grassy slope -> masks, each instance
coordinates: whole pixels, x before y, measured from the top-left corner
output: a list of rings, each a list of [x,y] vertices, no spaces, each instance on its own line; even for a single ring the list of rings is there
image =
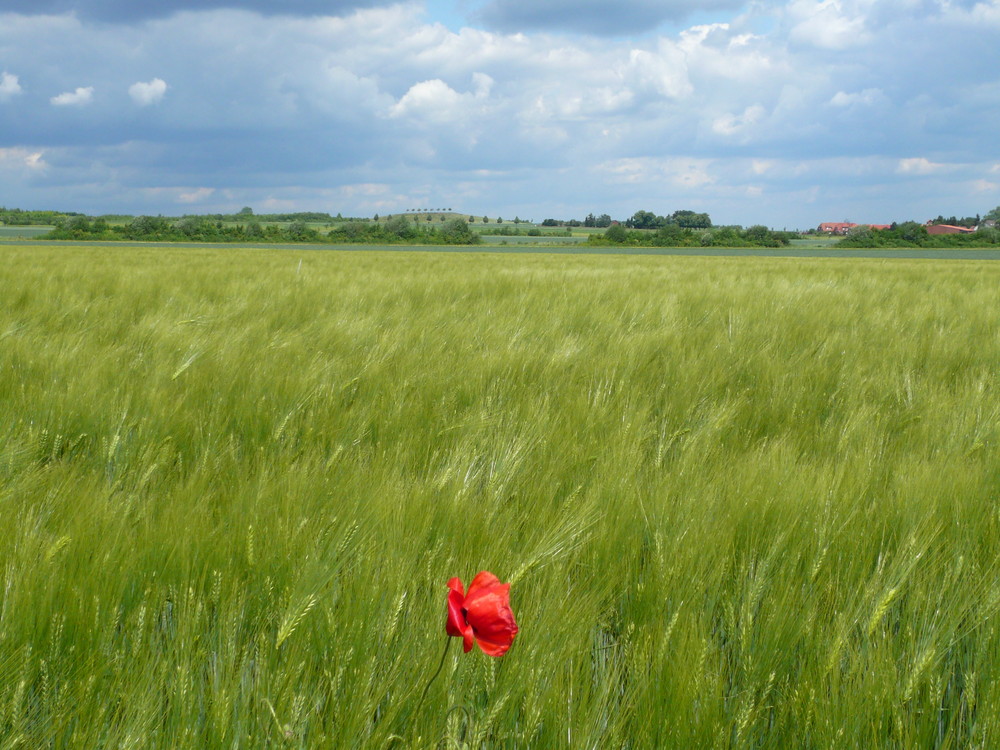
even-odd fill
[[[383,747],[396,735],[423,747],[444,736],[513,747],[593,746],[952,747],[995,744],[1000,734],[1000,637],[997,628],[1000,314],[994,302],[1000,267],[989,263],[474,255],[3,247],[0,252],[0,734],[27,747]],[[444,582],[486,568],[509,581],[522,633],[506,658],[451,652],[418,717],[416,701],[443,648]]]

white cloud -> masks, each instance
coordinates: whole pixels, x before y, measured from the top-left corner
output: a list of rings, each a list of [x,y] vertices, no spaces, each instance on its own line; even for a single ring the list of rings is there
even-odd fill
[[[982,179],[980,179],[973,182],[972,185],[973,190],[977,192],[993,192],[1000,189],[1000,184]]]
[[[601,164],[596,168],[598,172],[603,173],[609,181],[632,185],[668,185],[677,189],[693,189],[713,184],[717,180],[710,174],[711,160],[682,157],[644,159],[632,158],[618,159]]]
[[[0,102],[5,101],[23,92],[20,86],[18,76],[9,73],[5,71],[0,76]]]
[[[91,102],[93,97],[94,87],[79,87],[72,92],[65,92],[50,99],[51,104],[55,106],[82,106]]]
[[[792,40],[822,48],[834,50],[840,50],[869,43],[870,35],[866,28],[866,18],[864,14],[850,15],[840,0],[794,0],[788,7],[787,11],[794,24],[789,36]]]
[[[941,171],[947,168],[947,165],[933,162],[923,157],[917,157],[913,158],[905,158],[899,160],[896,171],[901,174],[918,175],[930,175]]]
[[[472,77],[475,91],[476,98],[483,99],[488,98],[495,82],[493,78],[486,74],[478,72],[474,72]]]
[[[185,204],[191,204],[203,201],[212,196],[215,192],[214,188],[203,187],[179,193],[177,197],[177,202]]]
[[[875,88],[867,88],[859,92],[848,93],[843,91],[838,91],[830,100],[830,104],[837,107],[848,107],[854,105],[872,105],[886,99],[881,89]]]
[[[490,76],[480,72],[472,72],[472,90],[461,94],[439,78],[422,81],[411,86],[398,102],[390,106],[388,113],[390,118],[408,118],[415,121],[435,124],[467,122],[471,116],[484,112],[496,81]],[[470,132],[470,142],[474,142],[476,136]]]
[[[48,166],[43,158],[43,152],[39,151],[33,151],[23,148],[16,147],[14,148],[0,148],[0,167],[9,168],[26,168],[30,171],[39,171],[43,170]]]
[[[658,50],[652,51],[634,49],[630,51],[628,61],[623,67],[621,73],[626,83],[637,90],[648,90],[664,97],[676,99],[689,95],[694,91],[688,76],[688,70],[684,52],[679,47],[666,43],[661,43]]]
[[[461,95],[440,79],[433,79],[414,84],[391,109],[391,116],[396,117],[411,115],[433,121],[445,121],[453,118],[461,100]]]
[[[746,130],[761,120],[765,113],[764,107],[758,105],[750,105],[739,115],[728,113],[715,119],[712,124],[712,131],[723,136],[734,136]]]
[[[167,90],[167,86],[166,82],[159,78],[155,78],[148,82],[137,82],[130,86],[128,92],[133,101],[140,106],[146,106],[158,103],[162,100]]]

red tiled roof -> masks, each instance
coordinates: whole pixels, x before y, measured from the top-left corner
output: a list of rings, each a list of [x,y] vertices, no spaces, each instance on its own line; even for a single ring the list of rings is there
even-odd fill
[[[927,226],[927,232],[932,235],[951,234],[962,234],[974,232],[976,230],[969,228],[943,224],[933,224]]]

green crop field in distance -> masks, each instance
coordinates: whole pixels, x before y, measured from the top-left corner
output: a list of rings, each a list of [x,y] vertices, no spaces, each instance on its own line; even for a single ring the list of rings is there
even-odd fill
[[[392,252],[332,253],[235,249],[3,247],[0,251],[0,733],[7,747],[313,748],[456,747],[992,747],[1000,743],[1000,520],[999,265],[991,262]],[[499,660],[452,645],[440,675],[419,700],[444,650],[446,581],[483,570],[507,580],[521,633]]]
[[[53,226],[4,226],[0,225],[0,240],[8,240],[22,238],[29,238],[41,236],[51,231]]]

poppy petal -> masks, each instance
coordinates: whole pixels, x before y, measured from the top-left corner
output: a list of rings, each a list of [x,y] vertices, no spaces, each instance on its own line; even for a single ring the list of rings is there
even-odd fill
[[[476,642],[484,653],[490,656],[497,657],[504,655],[508,651],[512,644],[513,640],[513,635],[508,639],[499,643],[493,643],[485,640],[479,637],[476,638]]]
[[[494,575],[487,571],[481,571],[471,580],[468,592],[469,597],[485,591],[497,585],[501,585],[499,579]]]
[[[454,589],[448,593],[447,606],[448,611],[446,623],[446,633],[450,636],[458,637],[463,636],[463,631],[469,627],[462,609],[465,602],[465,598],[460,591]]]
[[[502,655],[510,646],[519,630],[509,603],[509,592],[510,584],[497,584],[484,591],[477,591],[477,596],[471,600],[467,597],[465,602],[466,618],[483,650],[490,655]]]
[[[465,625],[462,632],[463,640],[463,649],[466,654],[472,649],[474,640],[474,633],[473,628],[469,625]]]
[[[464,652],[470,651],[474,643],[478,643],[481,650],[489,656],[501,656],[510,648],[519,630],[509,603],[510,583],[501,583],[497,577],[488,571],[481,571],[471,580],[467,595],[460,579],[456,577],[448,580],[448,617],[446,623],[446,631],[449,636],[462,637]]]

